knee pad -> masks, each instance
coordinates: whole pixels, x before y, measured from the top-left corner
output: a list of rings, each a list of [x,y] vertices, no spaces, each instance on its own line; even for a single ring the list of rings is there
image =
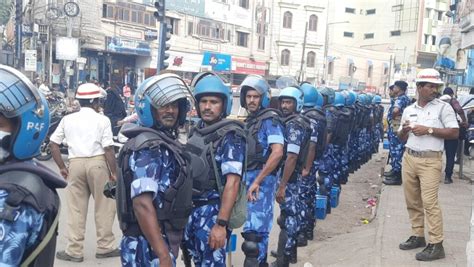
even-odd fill
[[[259,253],[258,243],[253,241],[247,241],[247,240],[243,242],[241,248],[244,253],[247,256],[245,257],[257,258]]]

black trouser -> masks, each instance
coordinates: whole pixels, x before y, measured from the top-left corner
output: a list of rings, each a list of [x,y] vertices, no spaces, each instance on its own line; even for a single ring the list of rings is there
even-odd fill
[[[444,140],[444,144],[446,153],[446,162],[445,173],[446,177],[450,178],[452,177],[454,165],[455,157],[457,150],[458,143],[458,139],[453,139],[455,140]]]

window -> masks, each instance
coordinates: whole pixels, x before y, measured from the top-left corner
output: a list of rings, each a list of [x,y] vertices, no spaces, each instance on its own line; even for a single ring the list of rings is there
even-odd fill
[[[355,8],[350,8],[346,7],[345,9],[345,13],[348,13],[355,14]]]
[[[237,30],[237,46],[248,47],[248,33],[238,32]]]
[[[265,50],[265,36],[263,35],[259,35],[258,38],[258,49],[261,50]]]
[[[352,77],[355,71],[355,68],[354,63],[350,63],[348,69],[348,76]]]
[[[232,38],[231,39],[232,35],[232,34],[231,30],[228,30],[227,33],[227,41],[230,42],[231,42]]]
[[[334,71],[334,61],[333,63],[332,61],[328,63],[328,68],[327,73],[328,75],[332,75]]]
[[[284,49],[283,51],[282,49],[281,56],[281,60],[280,65],[283,66],[289,66],[290,56],[290,51],[288,49]]]
[[[388,67],[384,66],[383,73],[385,75],[389,74],[388,73]]]
[[[368,68],[368,78],[372,78],[373,71],[373,67],[371,64]]]
[[[283,28],[287,28],[291,29],[292,25],[292,13],[288,11],[287,10],[284,14],[283,21]]]
[[[438,11],[438,15],[437,18],[440,22],[442,20],[443,16],[443,11]]]
[[[307,67],[315,67],[315,60],[316,54],[312,51],[307,54]]]
[[[425,17],[426,18],[431,18],[431,13],[432,9],[428,8],[426,8]]]
[[[194,33],[194,27],[193,22],[188,22],[188,31],[187,29],[188,35],[193,35]]]
[[[150,23],[150,15],[146,13],[144,15],[144,23],[145,25],[149,25]],[[154,19],[154,17],[151,18]]]
[[[432,45],[436,45],[436,36],[434,35],[432,35]]]
[[[428,44],[428,40],[430,36],[431,35],[425,34],[424,35],[424,44]]]
[[[114,17],[114,7],[106,4],[103,4],[102,17],[105,18],[109,18],[114,19],[115,15]]]
[[[396,31],[391,31],[390,34],[391,37],[396,36],[400,36],[401,35],[401,31],[399,30],[394,30]]]
[[[126,9],[123,9],[123,20],[126,21],[130,21],[130,10]]]
[[[204,20],[200,20],[197,25],[197,28],[196,33],[200,36],[215,39],[225,40],[225,32],[224,28],[222,24],[214,21],[213,22]],[[188,34],[189,32],[190,31],[188,27]]]
[[[374,33],[368,33],[364,34],[364,39],[373,39],[374,37]]]
[[[344,32],[344,35],[342,36],[347,37],[352,37],[350,38],[354,37],[354,33],[352,32]]]
[[[174,18],[167,17],[166,20],[169,26],[170,24],[171,28],[171,32],[170,33],[174,35],[178,35],[179,24],[179,20]]]
[[[138,22],[137,17],[137,13],[136,11],[132,11],[131,14],[131,21],[135,23],[136,23]]]
[[[317,31],[317,29],[318,17],[315,15],[311,15],[309,19],[309,23],[308,28],[309,26],[308,30],[311,31]]]
[[[138,12],[137,17],[137,21],[139,24],[143,24],[143,12]]]
[[[366,15],[372,15],[376,14],[376,9],[370,9],[366,10]]]
[[[239,6],[247,9],[249,8],[249,0],[239,0]]]

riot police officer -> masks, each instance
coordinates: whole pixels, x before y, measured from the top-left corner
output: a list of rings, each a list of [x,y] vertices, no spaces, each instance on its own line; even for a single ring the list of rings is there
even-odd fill
[[[324,152],[326,144],[326,119],[325,114],[322,110],[323,99],[322,95],[318,92],[314,86],[308,83],[301,83],[301,89],[304,94],[304,98],[302,114],[308,118],[310,122],[312,132],[308,149],[308,154],[305,165],[302,172],[302,178],[299,186],[300,190],[300,199],[302,204],[304,204],[301,214],[302,218],[300,232],[298,235],[298,246],[304,246],[307,244],[307,240],[313,240],[313,232],[316,222],[314,218],[314,205],[316,200],[317,188],[317,173],[319,169],[319,162]]]
[[[119,156],[119,164],[121,175],[118,180],[117,200],[119,221],[124,234],[121,243],[121,258],[122,266],[134,267],[139,266],[175,266],[178,249],[182,239],[184,228],[188,220],[192,207],[192,181],[186,167],[181,144],[177,142],[177,127],[184,125],[190,105],[188,99],[192,98],[187,85],[179,76],[172,74],[164,74],[151,77],[144,81],[138,89],[135,95],[135,107],[140,126],[133,124],[125,125],[121,132],[129,139],[122,149]]]
[[[384,133],[383,124],[383,120],[384,108],[381,104],[382,99],[381,96],[377,95],[373,97],[373,104],[375,105],[374,110],[374,117],[375,129],[374,140],[376,152],[378,152],[378,149],[380,141],[383,140]]]
[[[49,112],[48,105],[44,97],[30,81],[21,72],[0,64],[0,199],[0,227],[1,231],[0,246],[0,266],[53,266],[60,206],[60,201],[56,189],[66,187],[66,181],[43,165],[30,159],[39,154],[39,149],[47,134],[49,126]]]
[[[311,130],[309,120],[305,117],[300,115],[303,105],[303,93],[299,88],[293,87],[287,87],[282,90],[279,97],[280,105],[280,109],[283,114],[286,127],[285,130],[286,155],[284,166],[281,176],[281,180],[277,191],[276,198],[277,202],[281,205],[281,214],[279,218],[279,223],[281,230],[278,243],[278,251],[277,266],[288,266],[289,263],[296,263],[297,259],[297,248],[296,243],[301,219],[300,214],[301,208],[301,204],[299,200],[299,187],[298,181],[301,177],[302,170],[305,165]]]
[[[224,119],[230,114],[232,107],[232,97],[230,89],[216,74],[206,72],[196,76],[191,85],[194,89],[193,93],[196,100],[198,115],[201,119],[196,127],[191,132],[185,149],[190,153],[193,182],[193,201],[194,207],[185,229],[184,238],[185,246],[196,266],[225,266],[226,242],[231,233],[231,229],[241,226],[245,220],[245,213],[242,221],[234,224],[230,215],[241,202],[236,200],[244,189],[243,196],[245,201],[245,185],[240,184],[244,173],[244,168],[246,144],[244,127],[241,122]]]
[[[408,85],[405,81],[395,81],[392,94],[394,95],[393,105],[390,106],[387,117],[389,125],[388,133],[389,137],[390,145],[389,154],[391,166],[391,170],[383,175],[386,177],[383,181],[384,184],[389,185],[399,185],[402,183],[401,176],[401,165],[402,157],[404,150],[404,146],[403,142],[399,139],[396,133],[400,125],[400,119],[404,109],[411,103],[409,98],[406,94],[406,92]]]
[[[271,230],[273,222],[273,211],[277,178],[276,174],[279,168],[280,162],[283,155],[284,145],[283,127],[280,120],[281,114],[278,110],[268,108],[270,101],[270,86],[261,76],[249,75],[244,80],[241,85],[240,96],[240,103],[242,107],[247,109],[248,116],[245,122],[248,133],[248,153],[246,180],[246,184],[248,188],[248,216],[242,234],[245,240],[242,245],[242,249],[246,256],[244,266],[267,266],[267,255],[269,234]]]

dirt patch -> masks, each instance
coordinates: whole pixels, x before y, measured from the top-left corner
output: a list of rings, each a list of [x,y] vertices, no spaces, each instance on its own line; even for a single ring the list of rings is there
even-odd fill
[[[316,225],[315,240],[319,241],[323,241],[338,235],[353,232],[364,229],[366,226],[370,226],[370,222],[373,216],[373,211],[368,202],[372,198],[377,199],[382,183],[382,179],[380,175],[382,166],[384,168],[387,158],[388,152],[384,150],[373,156],[372,160],[363,165],[359,170],[349,176],[348,184],[342,186],[342,190],[338,208],[332,208],[331,214],[328,214],[325,220],[318,220]]]

